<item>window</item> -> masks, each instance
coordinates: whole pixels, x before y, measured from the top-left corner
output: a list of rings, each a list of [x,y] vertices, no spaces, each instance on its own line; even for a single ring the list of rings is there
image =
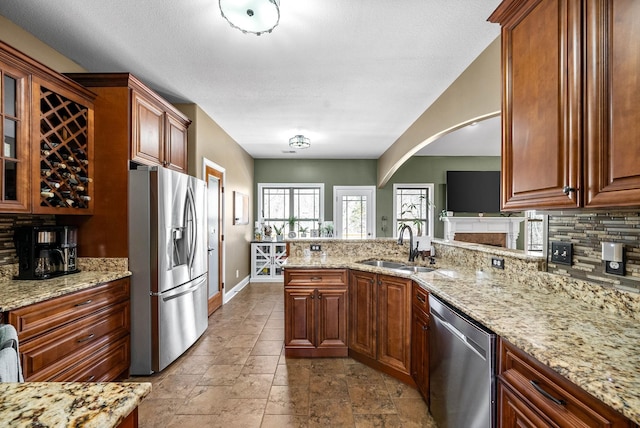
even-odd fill
[[[290,183],[286,184],[264,183],[258,183],[258,202],[259,222],[278,227],[284,226],[285,234],[289,232],[303,233],[310,233],[317,236],[319,225],[322,221],[324,193],[324,187],[323,183],[315,184],[306,184]],[[291,228],[288,222],[291,217],[296,217],[296,224]]]
[[[393,188],[394,236],[398,236],[399,228],[406,224],[411,227],[414,236],[429,236],[433,237],[433,224],[434,214],[433,195],[434,185],[431,183],[423,184],[394,184]]]

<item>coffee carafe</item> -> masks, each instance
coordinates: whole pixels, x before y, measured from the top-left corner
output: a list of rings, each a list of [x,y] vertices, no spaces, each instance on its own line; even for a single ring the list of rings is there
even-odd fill
[[[77,228],[70,226],[60,226],[58,233],[59,250],[61,258],[61,264],[60,269],[64,274],[79,272],[76,265],[77,257]]]

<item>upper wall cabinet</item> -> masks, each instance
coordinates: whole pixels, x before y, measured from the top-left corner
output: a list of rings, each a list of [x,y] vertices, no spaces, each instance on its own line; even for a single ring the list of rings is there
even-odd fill
[[[640,2],[632,0],[505,0],[488,19],[502,25],[503,118],[502,169],[502,209],[507,210],[626,206],[640,206],[640,108],[640,82],[637,71],[640,67],[640,26]]]
[[[26,212],[30,211],[29,178],[29,164],[30,156],[29,133],[29,98],[28,94],[29,82],[29,75],[22,69],[18,68],[8,52],[0,48],[0,127],[2,138],[2,149],[0,156],[0,212]]]
[[[91,174],[93,166],[93,103],[95,94],[73,81],[61,75],[5,44],[0,43],[0,127],[2,138],[2,151],[0,155],[0,212],[14,213],[29,212],[40,214],[93,214],[92,194],[93,188]]]
[[[165,106],[145,93],[134,91],[132,95],[132,109],[134,113],[132,119],[132,128],[131,161],[147,164],[157,164],[183,172],[187,172],[187,128],[190,123],[189,120],[175,113],[173,109],[167,110]]]
[[[98,120],[105,124],[113,123],[116,115],[125,120],[130,125],[127,144],[129,151],[129,159],[140,164],[159,165],[182,172],[187,172],[187,130],[191,122],[186,116],[130,73],[72,73],[67,75],[85,86],[90,88],[100,96],[105,98],[103,111],[97,112]],[[113,141],[110,135],[104,135],[104,140],[101,144],[99,133],[96,145],[104,144],[107,148]]]

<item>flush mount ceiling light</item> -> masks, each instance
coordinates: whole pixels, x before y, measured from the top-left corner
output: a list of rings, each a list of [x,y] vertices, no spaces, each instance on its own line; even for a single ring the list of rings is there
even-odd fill
[[[222,16],[229,22],[231,26],[245,33],[250,33],[260,35],[263,33],[269,33],[278,25],[280,17],[279,4],[279,0],[219,0],[219,5]]]
[[[310,139],[301,135],[297,135],[289,139],[289,146],[293,148],[300,149],[304,149],[310,147]]]

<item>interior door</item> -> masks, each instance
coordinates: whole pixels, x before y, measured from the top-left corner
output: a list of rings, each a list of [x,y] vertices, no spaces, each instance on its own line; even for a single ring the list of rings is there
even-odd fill
[[[223,172],[207,165],[205,170],[207,186],[207,201],[208,205],[207,232],[207,240],[208,280],[209,287],[208,292],[208,311],[209,315],[222,305],[223,297],[223,284],[221,272],[222,264],[222,252],[221,213],[223,190]]]

